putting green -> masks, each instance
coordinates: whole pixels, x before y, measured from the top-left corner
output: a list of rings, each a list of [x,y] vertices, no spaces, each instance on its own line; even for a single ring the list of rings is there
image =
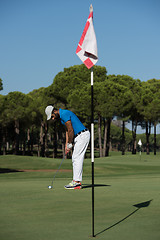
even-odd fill
[[[67,239],[81,240],[89,239],[92,233],[91,214],[91,207],[92,191],[89,186],[91,183],[91,168],[90,159],[86,159],[84,165],[83,184],[86,188],[79,190],[66,190],[62,187],[71,180],[72,174],[70,171],[63,171],[58,173],[53,185],[53,189],[47,189],[51,182],[54,172],[13,172],[0,174],[0,239],[3,240],[48,240],[52,239],[56,240]],[[108,158],[95,159],[95,191],[95,231],[96,239],[123,240],[151,240],[149,239],[160,240],[160,235],[159,225],[160,219],[160,204],[159,184],[160,182],[160,161],[159,156],[151,156],[142,155],[141,161],[138,154],[135,156],[130,155],[120,156],[112,156]],[[12,156],[0,156],[0,168],[15,169],[19,170],[26,169],[46,169],[53,168],[57,169],[61,160],[30,158],[24,157],[12,158]],[[133,205],[145,202],[151,200],[149,207],[136,208]],[[71,169],[71,161],[67,160],[62,167],[62,170]],[[103,184],[109,186],[97,186]]]

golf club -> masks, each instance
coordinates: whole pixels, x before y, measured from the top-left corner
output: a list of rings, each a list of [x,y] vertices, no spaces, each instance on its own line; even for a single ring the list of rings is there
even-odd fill
[[[52,189],[53,187],[53,182],[61,166],[63,162],[66,158],[66,155],[65,155],[60,164],[53,178],[51,185],[48,186],[49,189]]]

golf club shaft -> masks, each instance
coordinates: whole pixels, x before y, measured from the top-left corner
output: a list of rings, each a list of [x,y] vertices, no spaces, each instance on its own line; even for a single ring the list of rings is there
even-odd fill
[[[65,155],[60,164],[53,178],[51,186],[52,184],[53,186],[53,182],[61,166],[63,162],[66,158],[66,155]]]

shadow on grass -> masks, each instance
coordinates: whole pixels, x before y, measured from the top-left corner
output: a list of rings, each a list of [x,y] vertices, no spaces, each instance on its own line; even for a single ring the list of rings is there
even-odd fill
[[[99,187],[110,186],[112,185],[99,184],[94,184],[94,187]],[[82,187],[82,189],[87,188],[92,188],[92,184],[88,185],[87,184],[83,184]]]
[[[152,200],[148,200],[150,201],[143,202],[138,204],[132,205],[138,209],[135,210],[131,213],[119,221],[112,225],[101,231],[96,234],[95,233],[95,237],[114,227],[124,221],[128,218],[134,214],[139,210],[142,208],[147,207],[149,206]]]
[[[0,168],[0,174],[9,173],[22,172],[24,171],[14,169],[2,168]]]

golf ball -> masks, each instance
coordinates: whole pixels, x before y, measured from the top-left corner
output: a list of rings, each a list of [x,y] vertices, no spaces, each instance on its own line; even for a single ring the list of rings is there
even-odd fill
[[[49,189],[53,188],[51,187],[53,186],[48,186]]]

